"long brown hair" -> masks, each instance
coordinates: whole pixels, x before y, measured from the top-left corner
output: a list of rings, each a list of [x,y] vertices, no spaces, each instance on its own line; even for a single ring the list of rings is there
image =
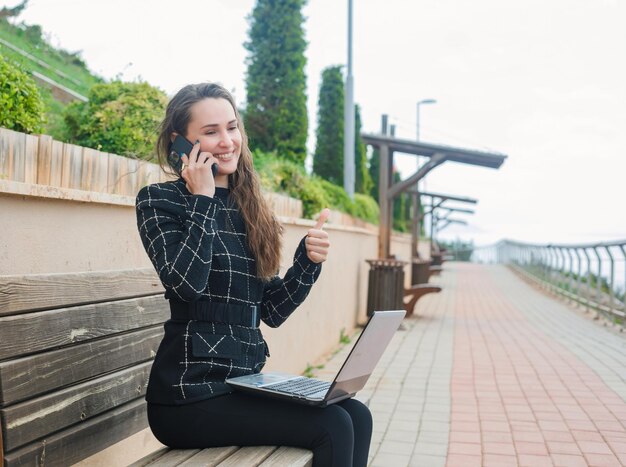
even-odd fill
[[[233,108],[242,137],[241,152],[236,171],[228,176],[228,183],[232,200],[238,206],[247,229],[247,237],[248,245],[256,261],[257,277],[265,281],[270,279],[279,271],[283,228],[276,218],[261,192],[258,176],[254,169],[251,151],[248,146],[248,140],[241,117],[231,94],[221,85],[213,83],[200,83],[185,86],[171,99],[167,106],[165,116],[159,128],[157,143],[157,154],[160,168],[169,175],[177,175],[168,162],[167,157],[171,150],[171,136],[173,132],[187,136],[187,129],[191,116],[191,108],[193,104],[207,98],[219,98],[227,100]]]

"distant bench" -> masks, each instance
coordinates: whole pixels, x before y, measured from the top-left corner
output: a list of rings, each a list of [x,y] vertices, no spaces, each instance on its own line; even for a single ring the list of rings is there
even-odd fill
[[[0,276],[0,420],[2,431],[0,442],[2,453],[0,465],[69,465],[80,461],[148,427],[144,397],[151,365],[163,333],[163,323],[170,315],[168,302],[163,299],[163,288],[156,273],[150,268],[118,271],[15,276]],[[230,451],[226,459],[250,455],[271,466],[274,460],[292,458],[305,459],[307,451],[268,447],[238,449],[233,447],[220,450],[219,455]],[[219,451],[206,450],[197,452],[170,450],[160,462],[156,457],[149,461],[162,465],[178,465],[166,462],[170,458],[213,455]],[[293,466],[308,465],[304,462],[294,462]]]

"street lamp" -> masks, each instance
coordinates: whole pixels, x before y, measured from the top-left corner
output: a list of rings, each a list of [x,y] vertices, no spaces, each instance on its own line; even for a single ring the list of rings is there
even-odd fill
[[[424,99],[418,102],[417,101],[416,110],[416,115],[417,119],[416,126],[416,140],[419,141],[420,139],[420,105],[433,104],[437,103],[438,102],[434,99]]]

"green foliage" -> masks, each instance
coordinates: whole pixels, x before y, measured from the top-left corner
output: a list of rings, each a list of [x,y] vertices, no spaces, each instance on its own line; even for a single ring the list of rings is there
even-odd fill
[[[311,378],[316,376],[314,370],[319,369],[323,369],[325,365],[324,364],[316,365],[314,366],[309,363],[307,363],[307,365],[303,373],[303,376]]]
[[[82,57],[80,51],[71,52],[56,48],[48,44],[39,25],[11,24],[5,19],[0,18],[0,37],[50,66],[48,68],[7,47],[2,47],[2,53],[29,71],[37,71],[58,83],[82,95],[86,95],[93,84],[104,82],[101,77],[95,75],[88,70]]]
[[[167,102],[167,97],[164,92],[144,82],[127,82],[116,81],[109,83],[96,85],[90,90],[88,102],[75,102],[66,107],[65,120],[71,142],[76,144],[122,155],[128,155],[151,159],[154,152],[158,125],[164,113]]]
[[[44,114],[45,110],[44,104],[38,89],[33,79],[19,66],[0,54],[0,126],[17,131],[28,133],[40,132],[45,122]]]
[[[305,218],[312,218],[326,207],[344,212],[377,225],[379,212],[377,203],[369,196],[361,194],[355,194],[355,201],[351,200],[343,188],[326,181],[315,175],[309,176],[299,164],[277,157],[275,153],[266,153],[257,149],[253,154],[254,166],[259,175],[263,189],[270,191],[282,192],[302,201],[303,205],[303,214]]]
[[[353,215],[370,223],[378,225],[379,224],[380,214],[379,206],[375,199],[368,195],[355,192],[354,207]]]
[[[372,154],[370,161],[369,169],[369,173],[371,177],[372,181],[372,186],[370,190],[371,195],[378,203],[379,199],[379,181],[380,159],[380,154],[378,148],[374,148]]]
[[[394,198],[393,205],[393,228],[398,231],[402,232],[406,232],[410,231],[408,223],[407,210],[406,206],[408,202],[408,193],[401,193]],[[397,183],[401,181],[400,174],[396,171],[394,166],[393,179],[393,184]]]
[[[440,248],[444,248],[448,250],[447,254],[451,254],[455,251],[459,253],[454,253],[455,258],[453,259],[456,261],[470,261],[471,256],[473,252],[474,246],[473,240],[466,242],[461,240],[457,238],[453,241],[448,242],[444,241],[438,241]]]
[[[251,146],[266,151],[275,151],[281,156],[303,167],[306,154],[306,143],[308,127],[308,119],[306,105],[306,79],[304,70],[306,62],[304,53],[307,44],[304,37],[302,9],[306,0],[258,0],[250,17],[249,40],[244,44],[248,51],[246,84],[247,92],[246,126]]]
[[[351,341],[350,337],[346,334],[345,333],[345,328],[342,328],[340,332],[340,336],[339,341],[340,344],[349,344]]]
[[[344,94],[343,79],[340,66],[332,66],[323,69],[318,104],[318,118],[316,134],[316,148],[313,159],[313,172],[324,179],[337,185],[344,185]]]
[[[357,103],[355,106],[355,192],[365,194],[369,194],[374,187],[374,183],[367,166],[367,149],[361,137],[361,131],[362,125],[361,118],[360,107]]]

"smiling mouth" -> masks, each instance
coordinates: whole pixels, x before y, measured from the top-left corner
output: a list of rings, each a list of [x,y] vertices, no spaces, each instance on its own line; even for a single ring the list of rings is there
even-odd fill
[[[215,154],[212,155],[219,161],[227,162],[231,160],[234,156],[234,153],[232,152],[228,153],[222,154],[217,155]]]

